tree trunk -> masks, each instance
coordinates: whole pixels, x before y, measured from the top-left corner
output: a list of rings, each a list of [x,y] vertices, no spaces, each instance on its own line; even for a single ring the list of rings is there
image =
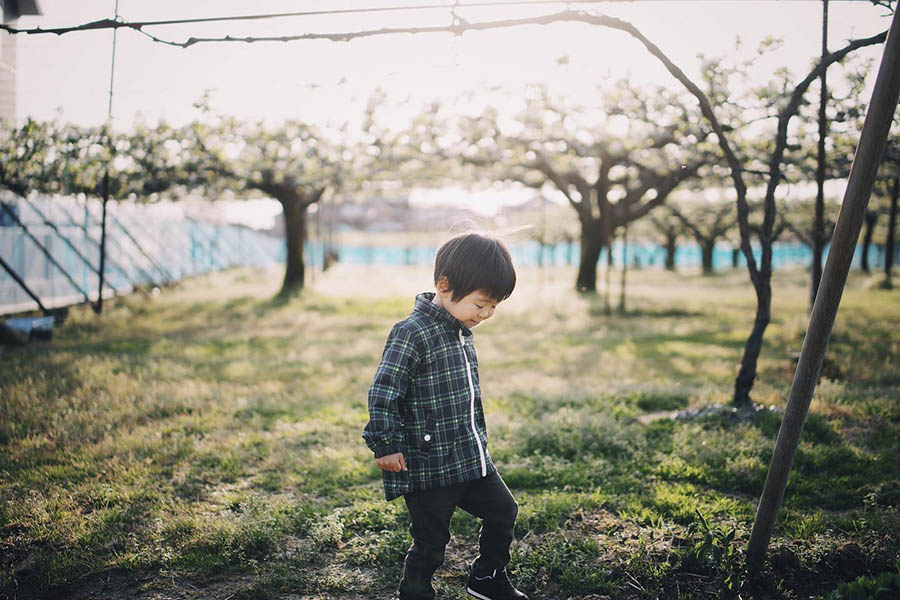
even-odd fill
[[[739,266],[740,248],[732,248],[732,268],[737,269]]]
[[[285,237],[287,254],[285,275],[280,295],[290,295],[298,292],[302,289],[304,284],[305,268],[303,254],[303,246],[306,235],[307,204],[298,197],[293,198],[280,198],[283,209],[285,224]]]
[[[825,146],[827,131],[826,103],[827,97],[826,70],[820,75],[820,98],[818,118],[818,139],[816,176],[817,190],[812,236],[812,255],[809,310],[811,311],[814,304],[822,274],[822,263],[825,240],[824,211],[824,188],[826,151]],[[823,0],[823,11],[822,58],[828,56],[827,45],[828,19],[828,0]]]
[[[702,272],[704,276],[712,275],[715,273],[713,262],[713,258],[715,246],[715,240],[707,240],[701,242],[701,250]]]
[[[606,246],[599,220],[593,220],[589,222],[582,220],[581,229],[581,251],[579,267],[576,283],[576,291],[587,293],[597,293],[597,267],[602,249]]]
[[[757,295],[758,302],[756,317],[751,333],[747,340],[744,351],[739,372],[735,382],[735,389],[733,404],[738,407],[746,407],[752,404],[750,395],[757,373],[757,366],[758,358],[761,352],[764,333],[770,321],[771,315],[771,288],[770,279],[761,277]]]
[[[675,255],[677,250],[676,237],[672,236],[673,237],[667,237],[664,247],[665,251],[665,269],[669,271],[675,271]]]
[[[898,206],[898,196],[900,196],[900,178],[894,178],[891,203],[889,215],[888,231],[886,240],[885,251],[885,261],[884,265],[885,275],[885,287],[892,288],[892,271],[895,253],[895,231]]]
[[[878,215],[877,211],[867,209],[865,217],[865,227],[861,252],[861,268],[863,272],[870,273],[869,260],[869,251],[871,246],[872,238]]]

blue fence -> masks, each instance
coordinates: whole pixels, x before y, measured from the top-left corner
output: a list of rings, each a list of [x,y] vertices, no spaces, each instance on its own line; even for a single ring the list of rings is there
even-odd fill
[[[138,285],[166,283],[235,266],[269,267],[283,260],[283,241],[243,227],[212,223],[186,216],[183,207],[173,203],[147,204],[109,202],[107,213],[106,262],[103,296],[130,292]],[[8,195],[0,198],[7,209],[0,208],[0,256],[48,309],[97,299],[99,279],[99,245],[101,229],[101,203],[96,200],[82,200],[66,197],[24,199]],[[6,270],[0,270],[0,314],[8,314],[37,308],[37,304]]]
[[[140,285],[166,283],[235,266],[269,267],[284,263],[284,241],[244,227],[213,223],[186,216],[183,206],[176,203],[145,204],[112,202],[108,203],[105,295],[127,293]],[[99,201],[64,197],[23,199],[8,194],[0,198],[6,209],[0,209],[0,256],[48,309],[97,299],[101,205]],[[437,248],[436,244],[411,246],[339,245],[335,248],[342,264],[432,266]],[[580,249],[578,242],[541,247],[535,240],[509,244],[517,266],[578,264]],[[0,315],[36,309],[37,304],[11,275],[0,269]],[[811,261],[811,250],[800,243],[775,243],[773,250],[773,267],[808,266]],[[643,267],[662,267],[666,251],[657,244],[638,243],[627,246],[628,264]],[[675,254],[677,268],[697,268],[701,263],[700,248],[694,244],[683,244]],[[732,247],[725,243],[714,250],[714,269],[728,268],[732,263]],[[313,241],[306,243],[306,261],[312,265],[323,265],[323,246]],[[873,244],[869,258],[870,267],[878,268],[884,264],[884,248]],[[614,262],[621,265],[624,247],[620,241],[613,246]],[[857,245],[853,265],[858,268],[862,249]],[[743,255],[738,256],[739,267],[745,265]]]
[[[400,246],[364,246],[342,245],[337,248],[342,263],[358,265],[409,265],[426,266],[432,264],[438,245]],[[579,264],[580,245],[576,242],[541,247],[535,240],[509,244],[510,251],[517,266],[523,266]],[[773,268],[811,265],[812,254],[809,248],[799,243],[774,243],[773,248]],[[665,259],[665,249],[660,245],[645,243],[628,244],[627,255],[629,265],[643,267],[662,267]],[[701,264],[701,251],[699,245],[687,243],[679,246],[675,256],[676,268],[699,268]],[[722,244],[714,249],[713,263],[714,269],[724,269],[732,266],[732,245]],[[874,245],[870,249],[869,264],[872,269],[884,265],[884,246]],[[613,257],[615,264],[621,264],[624,246],[620,241],[613,245]],[[852,266],[859,268],[861,254],[861,246],[857,245]],[[311,244],[307,249],[311,256],[321,256],[317,246]],[[747,265],[742,253],[738,255],[738,265],[742,267]],[[604,264],[606,260],[605,250],[600,259],[600,264]],[[754,253],[759,261],[761,251],[756,247]]]

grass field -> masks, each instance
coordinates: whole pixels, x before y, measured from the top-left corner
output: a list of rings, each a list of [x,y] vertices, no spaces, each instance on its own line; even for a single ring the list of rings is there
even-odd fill
[[[383,501],[379,474],[360,434],[367,419],[366,394],[390,326],[410,312],[414,292],[429,289],[427,270],[338,267],[317,278],[303,295],[290,301],[273,300],[281,274],[233,271],[193,280],[150,301],[132,296],[111,302],[102,318],[77,308],[51,342],[0,350],[0,596],[15,598],[391,598],[409,543],[405,505]],[[729,400],[743,345],[754,315],[754,298],[744,271],[706,277],[646,271],[631,273],[627,314],[605,313],[602,299],[573,293],[574,271],[558,268],[521,272],[519,288],[476,333],[491,452],[520,506],[510,574],[533,599],[714,598],[740,587],[743,556],[792,375],[790,353],[800,350],[806,323],[806,273],[777,272],[773,312],[753,396],[764,408],[749,422],[719,414],[687,422],[671,418],[675,411]],[[764,572],[748,597],[826,598],[842,583],[842,598],[856,589],[900,586],[900,294],[879,289],[872,280],[855,274],[848,285],[829,348],[829,364],[816,392]],[[466,565],[476,554],[478,522],[458,510],[445,565],[436,575],[439,598],[463,599]]]

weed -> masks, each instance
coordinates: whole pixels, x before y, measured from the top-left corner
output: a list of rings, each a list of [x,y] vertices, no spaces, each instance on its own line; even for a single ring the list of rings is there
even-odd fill
[[[515,577],[525,590],[542,588],[552,584],[561,587],[570,593],[599,592],[612,592],[618,588],[617,578],[610,569],[599,563],[600,550],[597,542],[590,538],[561,534],[551,534],[536,544],[523,548],[514,548],[511,570]]]
[[[723,594],[733,593],[740,589],[745,579],[742,563],[742,553],[735,543],[736,528],[726,530],[717,526],[711,526],[699,510],[695,510],[698,520],[690,524],[687,531],[690,538],[690,542],[683,556],[683,562],[686,567],[706,571],[721,581],[721,589]]]
[[[851,582],[840,584],[837,589],[822,599],[825,600],[890,600],[900,597],[900,572],[888,572],[873,576],[862,576]]]
[[[322,548],[335,547],[339,545],[344,534],[344,528],[341,519],[340,511],[337,511],[325,516],[311,527],[309,534],[314,543]]]

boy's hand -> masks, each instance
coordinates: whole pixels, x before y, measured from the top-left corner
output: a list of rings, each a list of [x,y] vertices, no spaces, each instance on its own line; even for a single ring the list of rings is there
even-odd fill
[[[377,458],[375,459],[376,465],[382,470],[394,472],[406,471],[407,469],[404,458],[402,453],[396,453]]]

